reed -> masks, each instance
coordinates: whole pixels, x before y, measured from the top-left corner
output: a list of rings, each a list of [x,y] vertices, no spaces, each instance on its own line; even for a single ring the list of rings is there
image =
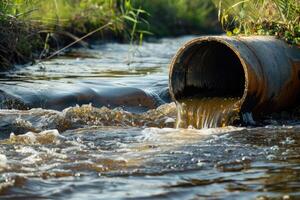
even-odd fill
[[[143,9],[133,7],[130,0],[66,0],[62,1],[58,0],[1,0],[0,5],[0,70],[7,69],[15,64],[28,62],[38,58],[48,57],[62,47],[75,41],[85,44],[79,37],[86,38],[85,35],[91,36],[90,32],[95,34],[94,40],[103,38],[106,33],[115,37],[123,38],[128,41],[134,42],[138,39],[142,39],[144,34],[148,34],[147,30],[139,28],[140,24],[148,22],[140,14],[148,15]],[[102,30],[98,27],[106,27]]]
[[[291,44],[300,45],[300,0],[212,0],[217,6],[219,10],[219,19],[224,29],[228,35],[237,35],[241,34],[248,35],[274,35],[282,39]]]

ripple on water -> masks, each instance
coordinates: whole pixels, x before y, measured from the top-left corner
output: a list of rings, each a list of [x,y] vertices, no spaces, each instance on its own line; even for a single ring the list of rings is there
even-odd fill
[[[166,104],[146,112],[140,109],[136,112],[129,112],[127,108],[98,107],[85,101],[85,91],[93,93],[92,89],[107,89],[116,88],[115,93],[123,89],[134,88],[139,92],[150,96],[152,100],[162,103],[169,98],[167,91],[167,64],[182,40],[170,39],[163,40],[163,44],[147,44],[139,49],[134,58],[128,59],[127,45],[111,44],[96,46],[96,50],[90,50],[89,55],[79,59],[56,59],[48,62],[41,66],[34,65],[18,69],[0,80],[1,84],[0,99],[4,99],[14,106],[20,105],[20,109],[27,108],[18,96],[30,100],[32,96],[41,99],[39,94],[46,94],[57,100],[53,94],[67,97],[77,103],[77,97],[82,97],[80,106],[70,105],[64,106],[62,111],[42,109],[18,110],[0,110],[0,130],[2,139],[0,143],[0,199],[78,199],[82,198],[93,199],[152,198],[163,199],[253,199],[284,199],[300,199],[300,155],[300,128],[295,121],[292,126],[280,126],[272,120],[271,126],[251,128],[226,127],[197,130],[190,126],[185,129],[174,129],[176,114],[175,103]],[[51,89],[56,88],[51,94],[47,94]],[[52,101],[57,104],[66,102]],[[6,95],[13,91],[15,95]]]
[[[129,184],[126,188],[131,189],[142,180],[149,180],[149,184],[145,182],[143,195],[130,190],[126,192],[134,197],[154,196],[159,191],[168,196],[181,190],[183,196],[188,194],[195,197],[200,193],[209,196],[221,197],[214,192],[229,198],[237,191],[242,195],[248,195],[244,192],[249,192],[260,195],[276,194],[271,191],[293,190],[292,195],[300,190],[300,186],[291,183],[300,180],[294,174],[299,174],[299,138],[296,133],[300,130],[299,127],[290,128],[278,127],[278,131],[275,136],[272,129],[259,128],[253,129],[230,127],[198,130],[194,129],[152,128],[87,127],[60,133],[56,130],[43,131],[38,133],[29,132],[21,135],[13,135],[9,138],[1,142],[0,150],[1,156],[1,182],[2,194],[10,194],[26,192],[25,187],[29,190],[36,184],[45,191],[50,189],[46,182],[54,187],[50,190],[55,190],[59,181],[63,184],[74,184],[75,189],[81,185],[85,187],[88,181],[90,189],[105,196],[109,194],[111,188],[118,187],[120,197],[124,196],[126,191],[120,188],[123,183]],[[276,188],[281,176],[285,176],[286,185]],[[281,143],[287,139],[296,141],[293,143]],[[99,191],[99,182],[107,189]],[[77,196],[81,194],[72,189],[72,195]],[[150,182],[157,183],[156,187],[151,186]],[[274,159],[267,159],[271,155],[275,155]],[[44,192],[40,197],[45,196]]]
[[[16,110],[0,110],[0,115],[1,119],[0,124],[0,129],[3,138],[12,132],[16,134],[22,134],[29,131],[34,132],[40,132],[46,129],[56,129],[61,132],[71,129],[74,129],[92,126],[108,126],[131,127],[174,127],[176,115],[175,103],[169,103],[161,106],[155,109],[142,113],[133,113],[126,111],[121,108],[110,109],[106,107],[98,108],[94,107],[90,104],[86,105],[67,108],[61,112],[57,111],[40,109],[33,109],[24,111]]]

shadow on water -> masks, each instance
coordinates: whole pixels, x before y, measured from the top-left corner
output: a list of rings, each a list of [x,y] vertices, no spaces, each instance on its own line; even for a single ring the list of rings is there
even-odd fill
[[[110,108],[121,107],[129,111],[140,112],[154,108],[170,101],[170,97],[165,95],[167,91],[168,85],[167,66],[177,47],[189,38],[177,39],[178,45],[171,39],[166,39],[159,43],[146,43],[142,46],[138,47],[131,47],[126,44],[110,44],[94,45],[92,49],[78,49],[72,50],[64,56],[48,61],[34,65],[22,66],[16,66],[16,69],[8,72],[2,72],[0,76],[0,98],[1,102],[0,107],[3,109],[11,108],[23,109],[38,108],[62,110],[71,106],[81,105],[91,103],[96,107],[105,106]]]

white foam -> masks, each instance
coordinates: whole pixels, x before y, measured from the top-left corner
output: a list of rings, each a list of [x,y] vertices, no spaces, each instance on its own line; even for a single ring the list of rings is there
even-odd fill
[[[45,139],[43,138],[51,137],[51,136],[55,138],[62,138],[64,137],[59,134],[58,130],[54,129],[55,130],[46,130],[39,133],[29,132],[20,135],[16,135],[13,133],[10,134],[10,140],[13,141],[29,144],[33,144],[38,143],[40,139]]]
[[[6,168],[7,166],[7,159],[6,155],[2,154],[0,154],[0,171],[2,167],[3,168]]]
[[[21,163],[24,165],[31,165],[42,161],[43,160],[40,155],[40,153],[36,153],[38,154],[33,154],[21,160]]]
[[[10,134],[10,140],[16,140],[14,139],[18,138],[22,139],[21,138],[26,140],[26,143],[30,143],[31,144],[35,143],[37,138],[36,137],[35,133],[31,132],[27,132],[26,134],[18,135],[16,135],[13,133]]]
[[[58,130],[56,129],[52,129],[54,130],[46,130],[39,133],[39,135],[52,135],[56,137],[60,137],[61,136]]]
[[[33,147],[27,146],[20,146],[22,147],[18,147],[16,150],[16,152],[23,154],[37,154],[38,153]]]
[[[171,128],[144,128],[146,129],[142,130],[142,134],[136,138],[138,138],[138,140],[145,141],[154,141],[158,140],[158,137],[163,134],[173,132],[179,131],[177,129]]]

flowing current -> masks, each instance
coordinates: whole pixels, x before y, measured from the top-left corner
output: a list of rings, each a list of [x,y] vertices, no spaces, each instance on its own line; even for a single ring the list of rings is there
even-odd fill
[[[194,98],[196,99],[191,99],[181,100],[177,104],[177,115],[176,128],[187,128],[190,126],[198,129],[207,128],[224,127],[233,124],[234,121],[239,119],[239,108],[238,99],[232,98],[204,98],[200,99]]]
[[[180,199],[300,199],[300,123],[299,114],[291,117],[287,112],[264,118],[259,127],[241,127],[227,126],[238,119],[238,107],[235,99],[203,99],[183,100],[176,105],[170,98],[168,92],[168,68],[171,58],[182,44],[194,37],[183,37],[146,42],[140,47],[131,47],[125,44],[109,43],[94,43],[91,49],[75,48],[57,58],[36,65],[18,66],[13,70],[0,73],[0,199]],[[222,128],[210,128],[218,125]]]

